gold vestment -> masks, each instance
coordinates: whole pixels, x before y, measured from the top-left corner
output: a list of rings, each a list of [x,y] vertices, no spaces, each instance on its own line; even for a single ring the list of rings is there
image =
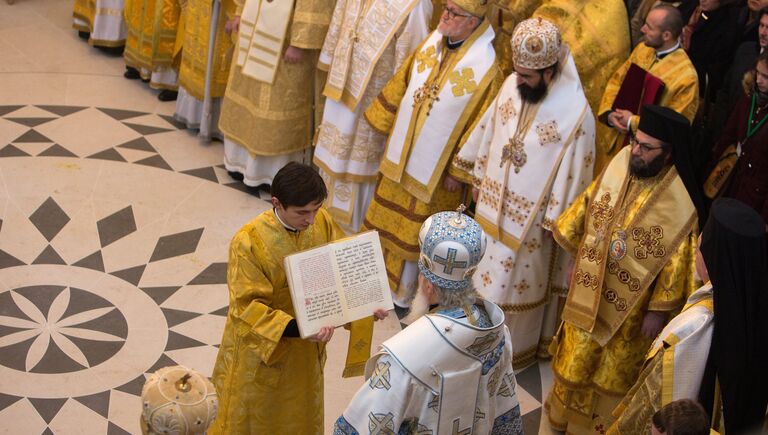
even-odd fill
[[[632,51],[630,56],[612,75],[605,88],[599,107],[595,114],[598,119],[602,119],[606,113],[610,111],[617,94],[623,82],[630,65],[634,63],[662,81],[665,86],[660,98],[656,104],[671,108],[684,116],[692,122],[698,108],[699,99],[698,92],[698,76],[694,67],[684,50],[678,49],[664,56],[661,60],[657,59],[655,50],[641,43]],[[611,159],[624,145],[625,135],[601,122],[597,122],[596,149],[597,158],[594,172],[598,175]],[[632,119],[631,125],[632,131],[636,131],[639,121],[639,114],[635,113]]]
[[[184,33],[182,37],[182,54],[178,81],[180,86],[196,99],[203,101],[204,96],[212,6],[210,0],[187,0],[183,22]],[[211,98],[218,98],[224,95],[233,51],[235,35],[227,35],[224,30],[225,23],[236,15],[236,7],[235,0],[222,0],[219,16],[216,26],[216,39],[214,48],[213,65],[211,75]]]
[[[181,40],[177,45],[177,38],[183,36],[178,32],[182,8],[177,0],[126,0],[124,11],[124,16],[128,30],[124,53],[124,57],[127,65],[141,71],[142,69],[153,73],[160,68],[167,68],[176,67],[178,62],[176,46],[180,48]]]
[[[687,296],[695,290],[694,268],[696,236],[692,230],[694,217],[691,203],[685,208],[691,215],[679,229],[666,228],[666,222],[653,222],[660,230],[642,228],[643,219],[652,219],[661,208],[672,210],[684,201],[690,202],[682,183],[669,184],[670,177],[678,177],[673,167],[650,179],[630,179],[615,207],[611,210],[604,205],[606,197],[596,198],[602,183],[619,183],[627,177],[625,165],[623,178],[619,166],[612,164],[557,220],[552,232],[559,244],[577,259],[563,319],[577,286],[590,279],[598,279],[594,290],[600,292],[600,309],[593,334],[565,320],[552,347],[555,383],[545,405],[553,428],[575,434],[595,433],[597,425],[606,429],[611,420],[613,408],[635,382],[652,340],[641,336],[640,329],[646,311],[673,312],[681,307]],[[578,273],[587,263],[596,263],[623,282],[629,289],[605,287],[610,278],[589,277]],[[611,241],[609,253],[603,258],[583,243],[586,237],[593,237],[600,221],[605,225],[602,236]],[[630,264],[655,263],[653,256],[667,261],[658,265],[662,269],[654,276],[642,276]],[[614,317],[606,316],[604,309],[613,307],[622,320],[607,338],[604,333],[606,326],[615,324]],[[629,150],[625,148],[616,158],[627,163]],[[663,192],[675,189],[675,195],[664,197]],[[644,247],[656,249],[655,253],[643,252]],[[632,243],[642,239],[650,244]],[[623,236],[626,243],[615,243]],[[596,340],[607,340],[603,347]]]
[[[543,18],[555,24],[560,30],[563,41],[569,48],[574,59],[585,94],[593,113],[597,113],[602,95],[606,84],[615,70],[628,58],[630,51],[629,33],[626,25],[627,15],[623,0],[545,0],[532,16]],[[510,46],[508,37],[504,46]]]
[[[450,192],[443,187],[444,175],[460,172],[448,164],[458,150],[460,143],[464,143],[474,121],[481,116],[492,102],[501,86],[503,79],[500,69],[494,64],[491,80],[486,88],[478,91],[483,93],[475,106],[467,109],[470,113],[465,112],[461,119],[466,121],[456,143],[447,143],[447,147],[452,148],[441,177],[429,201],[422,201],[400,184],[384,176],[380,176],[371,204],[366,214],[363,224],[363,230],[376,229],[380,236],[391,289],[397,292],[405,261],[417,261],[419,254],[418,233],[424,221],[430,216],[438,211],[453,210],[465,201],[466,189]],[[407,59],[364,114],[373,129],[389,135],[394,125],[400,104],[414,104],[414,101],[402,101],[409,83],[411,70],[419,52],[420,47]],[[452,56],[462,56],[470,47],[462,46],[453,53],[447,53],[432,83],[441,83],[446,81],[445,76],[451,72]],[[429,116],[430,102],[426,100],[414,106],[413,116],[422,120]],[[452,133],[447,128],[445,132],[446,137]],[[410,138],[415,142],[416,138]]]
[[[271,156],[289,154],[310,147],[314,128],[314,111],[319,102],[319,93],[322,81],[316,68],[318,52],[322,46],[333,11],[334,0],[296,0],[293,13],[284,44],[304,49],[304,59],[298,64],[289,64],[281,60],[278,65],[273,84],[258,81],[243,74],[241,68],[237,66],[234,59],[229,75],[219,123],[219,127],[226,137],[247,149],[252,156]]]
[[[308,229],[294,233],[286,229],[277,219],[272,209],[261,214],[238,231],[230,246],[228,266],[229,309],[222,339],[212,377],[219,399],[218,417],[207,433],[212,434],[319,434],[323,432],[323,367],[326,359],[325,344],[291,337],[282,337],[285,327],[295,314],[283,264],[284,256],[325,244],[344,235],[324,210],[319,210],[314,222]],[[370,346],[371,323],[363,319],[364,333],[359,335],[354,321],[351,336],[367,339],[367,346],[359,346],[363,355],[356,355],[357,375],[361,374]]]

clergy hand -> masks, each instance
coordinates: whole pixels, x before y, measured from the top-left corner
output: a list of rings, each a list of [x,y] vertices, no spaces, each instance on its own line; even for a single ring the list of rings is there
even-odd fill
[[[644,316],[641,328],[641,332],[644,337],[651,339],[656,338],[663,328],[667,317],[667,312],[648,311]]]
[[[375,321],[382,320],[388,317],[389,313],[387,310],[382,309],[378,309],[374,311],[373,316]]]
[[[239,31],[240,17],[241,16],[237,16],[232,19],[227,21],[225,24],[225,33],[228,34]]]
[[[632,111],[621,109],[617,109],[610,115],[615,115],[615,121],[611,120],[615,128],[624,133],[628,131],[627,127],[630,120],[633,115]],[[609,119],[611,119],[610,116],[609,114]]]
[[[446,175],[443,182],[443,187],[449,192],[455,192],[459,190],[462,186],[462,182],[461,182],[455,178],[449,175]]]
[[[307,337],[307,340],[315,342],[329,342],[334,334],[335,328],[333,327],[330,326],[326,327],[322,327],[317,334],[313,335],[314,336]]]
[[[304,58],[304,50],[300,48],[292,46],[288,46],[284,55],[283,60],[287,63],[292,64],[296,64],[302,62]]]

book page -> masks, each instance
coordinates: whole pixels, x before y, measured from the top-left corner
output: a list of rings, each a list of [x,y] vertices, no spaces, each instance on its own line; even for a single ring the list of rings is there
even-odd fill
[[[352,237],[340,240],[327,245],[287,256],[284,261],[288,282],[301,335],[304,338],[317,333],[322,326],[337,326],[372,315],[376,309],[392,310],[393,306],[381,248],[377,232],[371,231]]]
[[[341,285],[346,317],[355,320],[372,314],[375,309],[381,308],[387,310],[393,307],[380,244],[377,232],[367,232],[346,243],[342,242],[334,248],[334,253]]]
[[[336,326],[343,323],[343,312],[331,255],[327,246],[302,253],[300,257],[295,256],[286,257],[286,262],[291,265],[285,269],[291,275],[289,282],[298,324],[302,338],[315,334],[324,326]]]

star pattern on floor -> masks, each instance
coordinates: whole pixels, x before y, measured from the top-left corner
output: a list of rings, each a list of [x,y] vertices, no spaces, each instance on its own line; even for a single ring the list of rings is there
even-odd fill
[[[0,389],[0,419],[13,422],[16,433],[68,433],[82,427],[83,433],[108,434],[139,433],[140,392],[148,374],[164,366],[180,364],[211,375],[227,311],[226,260],[229,238],[247,219],[228,216],[226,207],[236,207],[253,217],[268,206],[257,199],[243,194],[221,166],[221,147],[202,143],[170,116],[107,108],[40,105],[0,106],[0,210],[0,375],[5,381]],[[196,146],[193,158],[189,156],[189,146]]]
[[[149,373],[166,366],[181,364],[210,376],[227,313],[226,260],[229,238],[246,220],[229,215],[228,207],[252,218],[269,205],[244,192],[244,185],[231,179],[221,164],[221,147],[203,143],[170,116],[104,107],[49,105],[0,106],[0,245],[0,375],[6,381],[0,389],[0,419],[13,422],[16,433],[45,434],[70,433],[75,428],[86,434],[139,434],[140,392]],[[548,371],[537,364],[517,374],[517,389],[526,434],[542,433],[542,398]],[[326,408],[343,404],[327,403]]]

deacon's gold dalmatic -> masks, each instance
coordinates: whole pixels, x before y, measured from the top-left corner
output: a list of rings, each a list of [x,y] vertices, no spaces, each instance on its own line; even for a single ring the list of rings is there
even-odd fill
[[[585,94],[593,113],[597,113],[606,84],[615,70],[628,58],[630,51],[630,41],[627,26],[627,14],[623,0],[546,0],[533,12],[533,17],[539,17],[554,23],[560,30],[564,42],[569,47],[577,68]]]
[[[665,86],[660,98],[656,104],[670,108],[683,115],[692,123],[698,108],[698,76],[692,63],[683,49],[678,49],[664,56],[661,60],[657,59],[655,50],[641,43],[632,52],[630,56],[612,75],[606,86],[598,109],[595,113],[598,118],[611,110],[614,101],[629,68],[632,63],[637,65],[662,81]],[[596,140],[596,155],[595,174],[599,174],[612,157],[624,146],[625,136],[602,122],[598,122]],[[639,114],[635,113],[631,123],[632,131],[636,131],[639,124]]]
[[[184,31],[182,39],[182,55],[179,73],[179,86],[184,88],[189,94],[200,101],[204,100],[204,93],[208,53],[209,35],[212,9],[210,0],[188,0],[182,23]],[[216,39],[214,50],[211,86],[211,98],[223,97],[227,81],[233,50],[235,35],[227,35],[224,30],[225,23],[236,15],[237,6],[234,0],[222,0],[219,18],[216,24]]]
[[[326,244],[344,235],[325,211],[320,210],[310,228],[296,233],[288,231],[277,219],[273,211],[264,212],[238,231],[231,242],[228,263],[229,311],[212,378],[219,397],[219,412],[208,434],[319,434],[323,432],[323,367],[326,359],[325,344],[294,338],[282,338],[283,331],[295,314],[283,265],[284,256]],[[347,359],[347,374],[361,375],[369,354],[372,317],[353,323],[350,341],[350,352]]]
[[[182,12],[182,6],[180,0],[125,0],[124,16],[128,30],[125,48],[124,57],[127,65],[136,69],[154,72],[159,68],[166,68],[177,67],[179,59],[176,57],[181,47],[181,38],[183,34],[179,25]]]
[[[610,423],[613,408],[635,382],[652,340],[644,338],[639,331],[646,311],[672,312],[680,308],[685,300],[696,288],[694,269],[696,236],[693,231],[695,219],[694,209],[674,167],[650,179],[632,179],[628,174],[629,148],[624,148],[602,175],[557,220],[553,234],[558,243],[577,259],[559,334],[550,349],[554,356],[552,365],[555,378],[553,388],[546,402],[550,421],[554,428],[576,434],[594,433],[595,425]]]
[[[318,103],[322,81],[316,68],[318,53],[322,46],[333,12],[334,0],[295,0],[294,10],[289,24],[273,84],[258,81],[243,74],[242,68],[237,66],[234,59],[230,71],[219,123],[219,127],[226,137],[244,147],[253,155],[272,156],[292,153],[310,147],[314,128],[314,110]],[[295,65],[282,61],[282,54],[288,45],[306,50],[303,61]]]
[[[398,289],[405,261],[417,261],[419,256],[418,234],[423,222],[434,213],[446,210],[453,210],[464,201],[465,188],[451,193],[443,187],[443,171],[460,177],[460,172],[449,164],[465,137],[471,130],[472,123],[484,113],[503,83],[503,76],[495,62],[485,77],[476,77],[480,83],[472,102],[467,105],[458,122],[460,127],[450,125],[457,137],[447,137],[453,133],[447,127],[444,137],[438,139],[449,142],[444,146],[452,148],[446,153],[447,158],[436,171],[439,180],[431,194],[420,189],[406,189],[403,184],[414,184],[406,173],[400,183],[385,176],[381,176],[377,185],[372,202],[363,222],[363,229],[376,229],[380,236],[391,289]],[[407,89],[414,63],[429,62],[422,52],[423,47],[419,47],[408,58],[365,113],[366,119],[375,130],[388,135],[393,129],[401,103],[413,105],[413,118],[410,123],[417,129],[424,125],[431,113],[430,99],[426,98],[420,102],[402,101]],[[431,71],[430,83],[450,86],[449,77],[455,66],[469,50],[472,44],[487,28],[487,24],[481,24],[459,49],[446,51],[441,63]],[[415,131],[409,140],[415,143],[418,139],[419,131]],[[413,194],[417,190],[422,194],[420,199]],[[444,147],[438,147],[435,152],[445,152]]]

